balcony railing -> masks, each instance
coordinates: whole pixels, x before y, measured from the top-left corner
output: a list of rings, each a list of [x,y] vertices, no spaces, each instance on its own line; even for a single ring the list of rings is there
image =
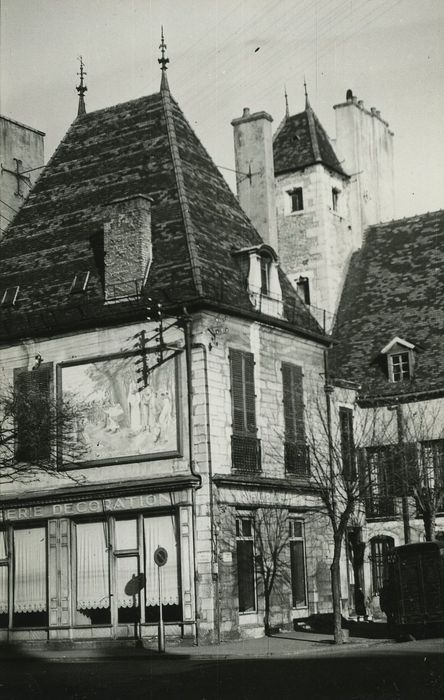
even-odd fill
[[[289,474],[300,477],[307,477],[310,472],[310,454],[308,445],[301,443],[296,443],[285,441],[284,448],[285,470],[287,474]]]
[[[231,441],[232,459],[232,467],[236,472],[251,473],[256,473],[261,471],[261,448],[260,441],[257,437],[238,435],[232,435]]]
[[[366,499],[366,513],[367,517],[391,517],[397,515],[396,501],[394,497],[386,496],[378,496],[371,498]]]

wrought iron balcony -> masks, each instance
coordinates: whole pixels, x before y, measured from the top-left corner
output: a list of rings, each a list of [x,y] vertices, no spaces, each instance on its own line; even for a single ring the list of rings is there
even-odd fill
[[[289,474],[300,477],[308,477],[310,472],[310,454],[308,445],[301,443],[295,443],[287,441],[284,444],[284,450],[285,470],[287,474]]]
[[[261,471],[261,449],[260,440],[255,437],[243,435],[232,435],[231,441],[232,457],[232,468],[237,472],[256,473]]]

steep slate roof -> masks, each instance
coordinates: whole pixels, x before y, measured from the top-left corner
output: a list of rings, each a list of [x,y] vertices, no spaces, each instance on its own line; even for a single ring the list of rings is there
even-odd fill
[[[260,244],[261,239],[169,92],[166,81],[162,81],[161,92],[80,116],[73,123],[43,172],[25,204],[14,220],[0,246],[0,292],[10,286],[21,285],[16,307],[0,310],[0,339],[80,327],[138,316],[146,317],[142,303],[105,304],[103,282],[103,225],[107,218],[107,204],[114,199],[136,194],[152,197],[152,233],[153,259],[145,292],[172,306],[180,304],[214,303],[229,308],[255,313],[249,297],[244,274],[232,253],[235,249]],[[285,284],[284,305],[287,321],[302,332],[323,336],[322,331],[289,284]],[[70,289],[75,273],[90,270],[90,278],[85,295],[71,295]]]
[[[362,384],[362,395],[388,396],[444,390],[444,210],[435,212],[374,226],[368,230],[362,249],[353,255],[338,311],[334,335],[338,343],[331,351],[331,368],[335,376]],[[396,336],[417,346],[415,370],[413,380],[395,383],[389,382],[383,368],[379,353]]]
[[[276,134],[273,145],[275,174],[300,170],[308,166],[320,163],[343,176],[346,176],[335,153],[331,141],[308,102],[305,111],[295,115],[286,117],[284,122]]]

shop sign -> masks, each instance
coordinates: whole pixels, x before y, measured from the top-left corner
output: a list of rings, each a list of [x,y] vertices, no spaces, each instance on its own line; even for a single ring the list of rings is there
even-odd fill
[[[162,493],[99,499],[84,501],[27,506],[12,508],[5,508],[3,512],[5,521],[30,520],[28,519],[91,515],[101,513],[112,513],[122,511],[165,506],[186,502],[187,498],[187,491],[179,491],[171,495]]]

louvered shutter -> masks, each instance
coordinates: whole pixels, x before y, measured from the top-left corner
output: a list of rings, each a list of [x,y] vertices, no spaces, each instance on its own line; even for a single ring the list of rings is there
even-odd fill
[[[339,407],[340,430],[341,446],[341,451],[343,474],[346,479],[353,480],[356,478],[355,454],[353,430],[353,412],[350,408]]]
[[[255,391],[254,378],[254,357],[252,353],[231,349],[230,354],[231,381],[232,397],[233,427],[233,433],[254,436],[256,435]]]
[[[296,443],[305,444],[304,400],[303,399],[303,380],[302,367],[287,363],[282,363],[283,392],[285,431],[285,436],[287,441]]]
[[[53,368],[52,363],[45,363],[31,371],[16,369],[14,373],[14,388],[16,399],[16,458],[21,461],[32,461],[49,459],[51,452],[51,434],[52,386]]]

